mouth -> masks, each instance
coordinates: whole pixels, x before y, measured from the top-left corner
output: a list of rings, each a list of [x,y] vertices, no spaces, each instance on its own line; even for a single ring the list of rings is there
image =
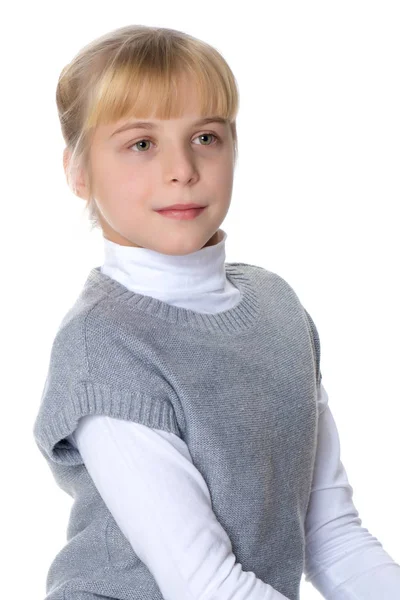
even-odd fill
[[[167,209],[155,211],[159,214],[166,217],[181,220],[190,220],[195,218],[204,212],[206,207],[196,207],[198,208],[182,209]]]
[[[177,204],[171,205],[167,207],[157,209],[156,208],[157,212],[167,210],[187,210],[192,209],[205,208],[205,206],[196,204],[194,203],[189,203],[185,204]]]

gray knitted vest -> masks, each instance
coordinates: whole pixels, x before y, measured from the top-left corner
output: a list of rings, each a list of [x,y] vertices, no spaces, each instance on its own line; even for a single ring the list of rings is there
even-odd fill
[[[101,414],[172,432],[186,441],[194,464],[208,484],[214,513],[231,540],[233,552],[244,571],[250,571],[291,600],[299,600],[300,582],[304,567],[304,522],[310,495],[317,440],[317,393],[321,378],[319,366],[320,349],[317,329],[293,289],[282,277],[259,266],[242,263],[225,263],[227,278],[242,292],[238,305],[217,314],[200,313],[133,292],[95,267],[91,270],[77,300],[62,319],[51,349],[49,367],[33,432],[37,446],[47,462],[59,487],[74,499],[67,528],[67,540],[50,565],[46,581],[46,600],[110,598],[121,600],[163,600],[156,581],[122,533],[94,485],[76,448],[65,439],[76,427],[81,416]]]

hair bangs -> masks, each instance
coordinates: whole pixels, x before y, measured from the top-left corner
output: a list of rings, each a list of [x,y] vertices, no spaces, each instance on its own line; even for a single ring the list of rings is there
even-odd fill
[[[236,118],[238,106],[235,95],[225,80],[221,78],[221,74],[214,69],[198,63],[173,65],[166,68],[162,63],[150,65],[142,63],[138,65],[136,59],[132,65],[126,61],[112,65],[106,68],[92,93],[85,123],[85,130],[94,129],[100,125],[107,124],[130,118],[141,118],[172,119],[182,117],[187,103],[187,93],[195,89],[197,94],[200,117],[219,116],[232,123]]]

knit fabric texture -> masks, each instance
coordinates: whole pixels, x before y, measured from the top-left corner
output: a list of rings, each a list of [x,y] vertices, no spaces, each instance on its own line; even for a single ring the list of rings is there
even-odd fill
[[[58,486],[73,498],[65,544],[51,562],[46,581],[46,600],[92,599],[103,597],[124,600],[163,600],[155,579],[124,536],[91,480],[78,450],[65,439],[84,415],[106,415],[174,433],[187,443],[193,462],[209,487],[213,511],[232,542],[232,550],[244,570],[251,572],[291,600],[299,600],[300,582],[304,567],[304,522],[310,497],[317,441],[318,410],[317,395],[321,380],[319,338],[316,326],[291,286],[281,276],[256,265],[226,262],[226,277],[242,292],[239,304],[218,314],[199,313],[133,292],[95,267],[90,272],[80,294],[59,325],[51,349],[47,375],[33,431],[35,442],[48,464]]]

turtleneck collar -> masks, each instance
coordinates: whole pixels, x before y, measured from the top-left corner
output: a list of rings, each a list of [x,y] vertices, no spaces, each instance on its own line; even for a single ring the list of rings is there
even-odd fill
[[[187,255],[166,255],[150,249],[118,245],[104,237],[104,262],[101,268],[102,272],[116,280],[132,291],[145,295],[153,297],[171,304],[196,310],[201,302],[203,312],[216,312],[223,310],[232,305],[232,291],[234,295],[234,303],[238,302],[237,290],[227,279],[225,269],[225,243],[228,236],[224,230],[218,229],[223,238],[216,245],[208,246]]]

